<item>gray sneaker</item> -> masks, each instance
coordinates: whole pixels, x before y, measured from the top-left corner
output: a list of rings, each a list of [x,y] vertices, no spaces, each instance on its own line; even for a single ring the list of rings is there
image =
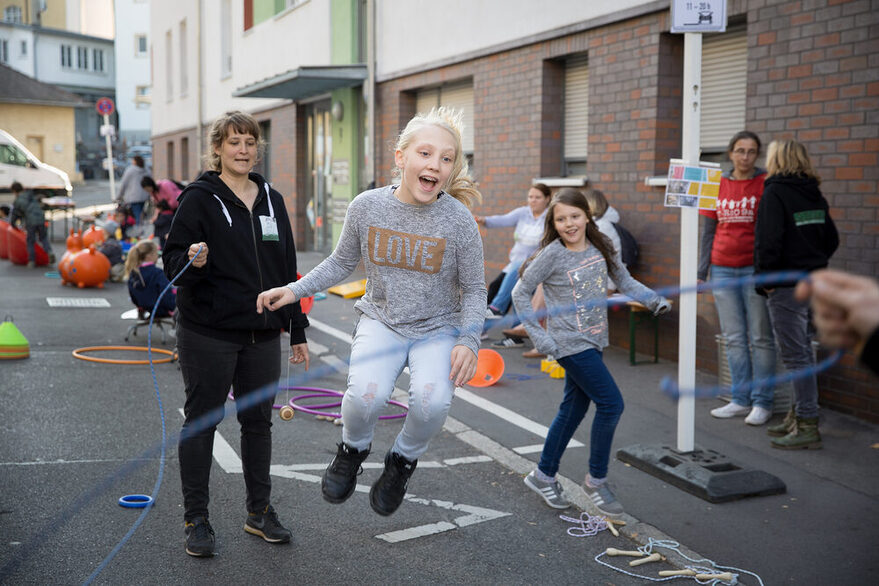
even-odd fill
[[[587,484],[583,484],[584,490],[597,510],[602,513],[609,516],[616,516],[624,513],[624,509],[610,489],[606,482],[596,488],[591,487]]]
[[[529,475],[525,477],[524,482],[527,486],[543,498],[547,505],[556,509],[567,509],[571,504],[566,500],[562,494],[562,490],[558,481],[550,482],[545,482],[537,478],[533,470]]]

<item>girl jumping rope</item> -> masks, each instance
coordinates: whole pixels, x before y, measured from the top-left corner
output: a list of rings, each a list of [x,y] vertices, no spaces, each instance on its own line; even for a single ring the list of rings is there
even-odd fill
[[[474,377],[486,303],[486,294],[481,237],[468,207],[482,198],[470,178],[461,147],[461,113],[442,107],[414,117],[400,134],[395,149],[395,172],[399,174],[399,185],[390,185],[361,193],[349,204],[342,234],[333,253],[300,281],[262,292],[257,299],[257,311],[274,310],[340,282],[363,260],[367,277],[366,292],[354,306],[359,318],[352,344],[347,389],[342,402],[343,434],[335,457],[323,475],[321,488],[325,501],[343,503],[354,492],[361,465],[369,453],[377,420],[393,391],[397,377],[408,363],[410,369],[409,408],[405,422],[392,448],[386,453],[384,471],[370,491],[370,506],[381,515],[391,515],[401,504],[410,477],[433,436],[443,428],[455,388]]]
[[[556,358],[565,371],[564,397],[547,435],[538,466],[524,480],[525,484],[540,495],[550,507],[565,509],[571,504],[564,497],[556,476],[564,450],[586,413],[591,402],[595,403],[596,411],[591,431],[589,471],[583,487],[597,509],[604,515],[620,515],[624,510],[606,483],[609,458],[614,432],[623,409],[623,400],[619,389],[602,360],[602,349],[608,345],[608,327],[606,306],[607,282],[610,274],[620,291],[642,303],[657,315],[668,312],[671,303],[631,277],[613,248],[610,240],[599,231],[584,195],[576,189],[564,188],[556,195],[549,207],[540,248],[526,265],[513,292],[514,305],[537,349]],[[541,328],[531,307],[531,297],[540,282],[543,286],[548,314],[546,331]]]

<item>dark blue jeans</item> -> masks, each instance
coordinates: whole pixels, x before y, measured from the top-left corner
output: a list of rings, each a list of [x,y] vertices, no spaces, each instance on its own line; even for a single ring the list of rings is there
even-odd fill
[[[241,427],[240,448],[246,491],[246,507],[249,512],[263,511],[270,502],[271,485],[270,472],[272,444],[271,429],[272,408],[281,367],[279,336],[263,342],[240,344],[217,339],[197,333],[178,324],[177,335],[179,358],[186,394],[184,410],[185,418],[178,447],[185,520],[208,515],[210,470],[212,465],[214,433],[224,414],[224,406],[231,386],[236,401],[237,417]],[[262,396],[247,398],[248,393],[263,392]]]
[[[603,362],[602,353],[594,349],[589,349],[577,354],[557,359],[559,364],[565,368],[565,384],[563,400],[549,430],[538,466],[543,473],[553,477],[558,471],[560,460],[571,438],[588,411],[590,402],[595,402],[596,410],[591,430],[590,447],[589,474],[596,479],[607,477],[611,446],[616,426],[624,409],[624,402],[618,387]]]

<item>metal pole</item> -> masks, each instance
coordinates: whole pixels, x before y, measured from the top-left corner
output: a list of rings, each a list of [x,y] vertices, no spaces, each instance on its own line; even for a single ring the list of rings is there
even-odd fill
[[[105,135],[106,155],[107,159],[107,166],[109,173],[110,199],[111,203],[115,199],[116,195],[115,186],[115,178],[114,163],[112,155],[112,151],[111,134],[107,131]],[[103,123],[106,129],[109,125],[109,114],[103,114]]]
[[[682,158],[687,165],[698,165],[700,154],[701,75],[702,33],[685,33],[684,40]],[[678,383],[680,389],[693,389],[695,385],[697,296],[694,291],[680,295],[679,322]],[[681,211],[680,287],[685,290],[695,286],[698,267],[698,209],[683,207]],[[682,452],[690,452],[694,450],[695,397],[691,394],[682,394],[678,401],[677,449]]]
[[[368,135],[366,143],[365,181],[367,185],[375,180],[375,152],[376,138],[375,134],[377,126],[375,119],[375,18],[376,0],[367,0],[366,10],[367,26],[367,70],[368,74],[367,83],[367,131]]]

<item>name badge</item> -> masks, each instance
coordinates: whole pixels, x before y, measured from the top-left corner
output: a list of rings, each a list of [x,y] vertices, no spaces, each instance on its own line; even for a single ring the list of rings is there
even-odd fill
[[[279,237],[276,220],[274,217],[264,216],[259,216],[262,232],[262,241],[279,241]]]

